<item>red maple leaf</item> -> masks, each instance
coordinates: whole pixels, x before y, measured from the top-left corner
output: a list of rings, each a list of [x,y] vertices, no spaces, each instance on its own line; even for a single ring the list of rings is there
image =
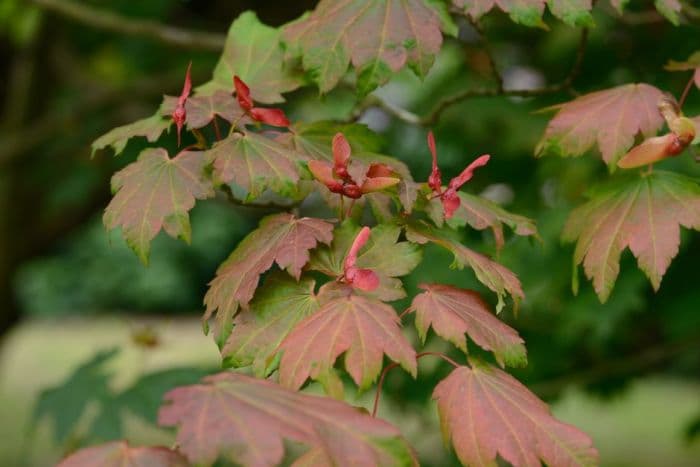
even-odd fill
[[[387,165],[378,163],[371,163],[365,174],[365,178],[360,183],[356,182],[350,174],[348,168],[350,162],[351,150],[349,143],[342,133],[338,133],[333,137],[332,148],[334,161],[333,165],[326,161],[312,160],[308,162],[309,169],[315,178],[326,186],[331,192],[343,195],[353,199],[358,199],[364,194],[380,191],[399,183],[400,179],[396,177],[396,173]]]
[[[457,191],[468,181],[472,178],[474,170],[487,164],[491,155],[482,155],[476,159],[470,164],[456,177],[450,180],[447,189],[442,189],[441,173],[437,164],[437,156],[435,142],[433,134],[431,130],[428,135],[428,145],[432,155],[432,170],[428,180],[428,185],[432,189],[434,196],[440,199],[442,203],[445,218],[449,220],[460,205],[460,201]]]
[[[182,91],[178,99],[177,104],[172,114],[172,118],[177,128],[178,146],[180,146],[181,138],[181,131],[186,119],[186,114],[185,105],[191,91],[192,85],[190,71],[191,73],[191,62],[190,62],[187,69]]]
[[[250,117],[259,122],[278,127],[288,127],[290,123],[283,111],[277,108],[263,108],[254,106],[254,102],[251,96],[249,87],[237,76],[233,76],[233,80],[237,99],[241,107]]]

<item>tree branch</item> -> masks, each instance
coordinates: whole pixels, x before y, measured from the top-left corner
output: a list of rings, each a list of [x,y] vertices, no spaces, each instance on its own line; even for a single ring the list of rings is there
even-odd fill
[[[127,35],[145,37],[173,46],[218,51],[222,50],[225,42],[225,35],[198,31],[192,31],[165,25],[152,21],[126,17],[69,0],[29,0],[45,10],[53,12],[95,28],[116,32]]]
[[[468,99],[476,97],[510,96],[525,97],[533,97],[542,95],[551,94],[571,89],[573,82],[580,72],[588,39],[588,29],[584,28],[581,33],[575,60],[568,74],[563,80],[558,83],[551,85],[533,89],[509,90],[500,88],[486,89],[471,89],[444,99],[437,104],[430,113],[421,119],[421,124],[425,126],[430,126],[435,124],[440,119],[441,115],[448,107]]]

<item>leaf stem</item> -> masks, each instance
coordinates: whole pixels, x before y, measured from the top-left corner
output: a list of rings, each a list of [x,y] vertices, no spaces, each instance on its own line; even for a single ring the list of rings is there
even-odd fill
[[[340,221],[343,222],[344,218],[344,213],[345,215],[344,208],[344,197],[342,193],[340,195],[340,202],[339,213]]]
[[[684,104],[691,89],[694,83],[694,76],[695,72],[694,70],[690,77],[679,100],[679,108],[682,109]]]
[[[399,365],[399,363],[393,362],[383,369],[379,379],[373,405],[372,416],[376,417],[382,389],[386,375],[391,370]],[[425,356],[436,356],[441,358],[457,368],[461,366],[448,356],[440,352],[427,351],[416,354],[416,358],[417,360]]]

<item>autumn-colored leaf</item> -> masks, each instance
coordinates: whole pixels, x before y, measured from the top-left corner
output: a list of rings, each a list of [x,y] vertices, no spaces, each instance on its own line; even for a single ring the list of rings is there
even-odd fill
[[[560,106],[557,114],[549,123],[545,133],[536,150],[538,156],[545,155],[550,153],[563,156],[579,156],[591,149],[594,145],[598,146],[604,160],[610,167],[614,167],[620,157],[628,151],[633,144],[636,135],[640,133],[645,137],[652,137],[662,127],[664,120],[658,108],[664,96],[660,90],[650,85],[641,83],[625,85],[584,95]]]
[[[237,315],[233,322],[234,327],[221,353],[233,367],[252,366],[254,373],[261,378],[267,376],[278,366],[274,359],[278,345],[299,322],[319,309],[319,303],[314,291],[315,282],[310,279],[303,279],[298,282],[288,275],[278,271],[266,278],[264,285],[257,290],[255,297],[250,304],[249,309]]]
[[[119,155],[124,149],[131,138],[138,137],[145,137],[149,142],[153,142],[157,141],[161,134],[173,124],[171,117],[164,117],[160,110],[156,114],[129,124],[115,128],[100,137],[93,142],[91,146],[93,155],[98,150],[110,147],[114,150],[115,155]]]
[[[509,212],[490,200],[471,194],[459,192],[460,204],[454,215],[447,223],[452,226],[461,226],[468,225],[473,228],[479,230],[490,228],[493,232],[497,248],[501,248],[504,243],[503,225],[510,227],[516,235],[525,236],[537,236],[537,229],[535,223],[532,219]],[[431,217],[439,226],[442,219],[442,214],[438,219]],[[435,203],[438,200],[430,200]]]
[[[576,265],[582,263],[587,276],[593,281],[593,285],[601,301],[605,302],[610,295],[619,272],[619,262],[622,251],[628,247],[637,259],[638,265],[650,280],[655,290],[659,288],[662,278],[671,262],[678,252],[680,240],[680,226],[700,230],[700,187],[695,180],[673,173],[662,171],[656,171],[644,177],[632,177],[626,181],[604,186],[590,193],[591,200],[571,213],[563,232],[563,238],[567,241],[577,241],[574,259]]]
[[[312,159],[333,162],[332,145],[332,139],[338,133],[343,133],[356,153],[377,152],[381,146],[381,138],[365,125],[361,124],[342,124],[330,121],[320,121],[311,123],[296,123],[291,127],[292,131],[279,135],[278,141],[290,146],[297,152],[305,155]]]
[[[415,324],[422,341],[425,342],[428,330],[431,326],[436,334],[451,342],[463,351],[467,352],[465,333],[479,346],[494,353],[497,360],[501,365],[521,366],[527,363],[524,342],[517,332],[494,316],[487,305],[476,292],[446,285],[436,284],[422,284],[418,287],[425,291],[414,298],[409,310],[416,313]]]
[[[435,6],[423,0],[406,0],[402,1],[388,0],[322,0],[311,14],[286,26],[283,33],[284,39],[292,50],[301,55],[304,68],[324,94],[335,87],[351,63],[357,71],[357,87],[363,96],[388,81],[392,74],[408,64],[420,77],[427,74],[442,43],[441,18]]]
[[[362,389],[369,387],[376,379],[382,367],[384,354],[399,364],[415,377],[416,373],[416,356],[410,342],[402,335],[398,316],[392,307],[375,299],[354,294],[348,287],[348,293],[325,303],[318,312],[305,319],[287,336],[280,346],[282,357],[280,363],[280,384],[298,390],[308,378],[320,381],[331,394],[339,384],[333,368],[337,358],[345,352],[344,366],[355,382]]]
[[[233,183],[243,188],[247,193],[247,199],[251,200],[260,196],[267,188],[283,196],[294,194],[300,177],[299,172],[299,164],[305,157],[260,134],[252,132],[241,133],[235,132],[226,138],[216,143],[213,148],[205,152],[207,158],[212,161],[216,182]]]
[[[687,60],[683,61],[677,61],[671,60],[666,64],[665,68],[670,71],[693,71],[693,77],[695,85],[700,89],[700,51],[696,51],[696,52],[689,56]]]
[[[137,161],[129,165],[114,175],[112,179],[112,190],[115,194],[105,211],[103,219],[105,225],[109,230],[121,226],[123,237],[144,263],[148,262],[150,242],[162,228],[170,235],[188,242],[192,236],[188,213],[194,206],[196,199],[204,199],[214,195],[214,190],[204,171],[206,160],[202,152],[184,150],[171,160],[164,148],[149,148],[141,152]]]
[[[447,442],[451,441],[460,460],[466,466],[491,466],[497,464],[498,456],[515,467],[547,465],[559,467],[581,467],[598,465],[598,453],[588,436],[574,427],[556,420],[551,414],[547,405],[530,392],[527,388],[511,376],[499,369],[471,361],[472,367],[458,367],[434,389],[433,396],[437,401],[442,430]]]
[[[421,244],[431,242],[448,250],[454,255],[454,263],[450,266],[462,269],[467,266],[471,268],[480,282],[496,293],[498,297],[497,312],[500,312],[505,304],[504,299],[505,295],[509,294],[517,305],[520,299],[525,298],[520,282],[515,274],[505,267],[493,261],[487,257],[464,246],[444,232],[421,222],[407,225],[406,234],[409,241]]]
[[[422,256],[420,248],[408,242],[398,241],[401,231],[400,227],[387,224],[382,224],[373,228],[367,244],[360,252],[355,265],[359,268],[372,270],[379,278],[379,287],[371,293],[384,301],[396,300],[406,296],[402,283],[398,278],[409,273],[420,263]],[[352,243],[361,228],[349,220],[335,230],[331,246],[320,248],[314,252],[308,267],[321,272],[331,277],[340,277],[344,271],[344,261]]]
[[[592,0],[520,0],[516,1],[508,0],[452,0],[453,5],[462,10],[476,20],[496,7],[508,14],[514,22],[533,27],[546,27],[542,20],[545,4],[547,4],[552,14],[571,26],[593,26],[594,22],[590,13],[592,6]]]
[[[282,213],[263,218],[259,227],[242,240],[226,261],[219,267],[215,278],[211,281],[209,289],[204,299],[206,311],[202,320],[207,321],[216,310],[220,331],[223,333],[240,306],[247,307],[256,290],[260,274],[271,268],[276,263],[280,269],[286,269],[296,280],[300,278],[302,267],[309,261],[309,251],[317,246],[318,242],[329,244],[332,238],[333,225],[323,220],[305,217],[297,218],[290,214]]]
[[[311,446],[310,453],[304,456],[308,465],[309,455],[318,460],[328,460],[333,465],[344,467],[363,465],[372,466],[399,466],[416,464],[412,451],[395,427],[356,408],[331,398],[308,395],[288,390],[268,380],[257,379],[237,373],[222,373],[205,378],[200,384],[176,388],[164,396],[169,403],[162,408],[159,416],[160,424],[166,426],[178,426],[177,442],[181,450],[192,463],[209,465],[221,457],[248,467],[262,467],[278,465],[284,457],[284,440],[296,441]]]
[[[254,12],[248,11],[241,14],[232,24],[229,30],[224,49],[219,61],[214,69],[213,80],[197,88],[197,93],[210,94],[217,90],[232,91],[232,79],[234,75],[239,76],[250,85],[253,99],[263,103],[275,103],[284,101],[282,94],[298,88],[303,82],[301,76],[293,71],[284,61],[284,54],[280,41],[280,33],[278,29],[267,26],[260,22]]]
[[[189,465],[186,459],[178,453],[165,447],[130,447],[126,441],[116,441],[95,446],[84,448],[74,453],[59,463],[57,467],[144,467],[185,467]]]

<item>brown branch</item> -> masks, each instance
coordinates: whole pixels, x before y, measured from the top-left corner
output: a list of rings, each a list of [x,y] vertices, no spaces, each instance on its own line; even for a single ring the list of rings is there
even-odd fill
[[[171,46],[218,51],[222,50],[225,42],[225,35],[198,31],[192,31],[165,25],[153,21],[126,17],[70,0],[29,0],[45,10],[53,12],[95,28],[102,29],[132,36],[139,36],[155,40]]]
[[[478,97],[510,96],[523,97],[534,97],[543,95],[552,94],[571,89],[573,82],[580,72],[588,40],[588,29],[584,28],[581,33],[576,55],[574,62],[567,76],[560,82],[552,85],[531,89],[511,89],[511,90],[495,88],[491,89],[471,89],[447,98],[441,101],[435,106],[431,112],[421,119],[421,124],[425,126],[430,126],[435,124],[440,118],[443,112],[451,106],[458,103],[471,98]]]

